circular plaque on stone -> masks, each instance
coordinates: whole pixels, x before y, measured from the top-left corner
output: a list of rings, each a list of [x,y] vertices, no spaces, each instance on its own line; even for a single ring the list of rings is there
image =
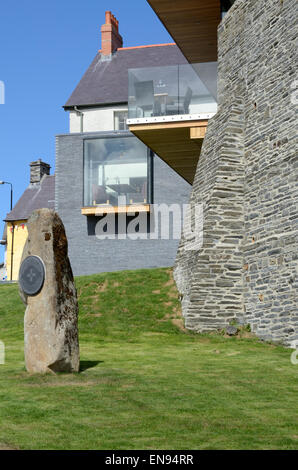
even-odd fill
[[[39,257],[35,256],[28,256],[22,263],[20,268],[19,275],[19,283],[21,288],[26,295],[32,296],[37,295],[40,291],[43,285],[45,278],[45,269],[43,261]]]

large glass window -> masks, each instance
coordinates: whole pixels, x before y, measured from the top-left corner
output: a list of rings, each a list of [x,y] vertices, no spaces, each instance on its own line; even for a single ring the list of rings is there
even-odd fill
[[[119,205],[119,196],[121,204],[130,204],[151,203],[151,157],[148,148],[140,141],[135,137],[127,136],[129,137],[119,137],[88,139],[84,141],[84,206],[92,206],[104,204],[109,204],[115,206]]]

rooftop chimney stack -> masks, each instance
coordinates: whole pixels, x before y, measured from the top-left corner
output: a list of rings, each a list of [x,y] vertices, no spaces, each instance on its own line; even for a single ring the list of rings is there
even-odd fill
[[[30,163],[30,183],[32,184],[36,183],[40,183],[43,176],[46,175],[50,175],[50,168],[51,168],[49,164],[45,163],[40,159],[38,160]]]
[[[101,28],[101,37],[102,47],[101,51],[102,55],[107,56],[111,55],[119,48],[123,47],[123,40],[119,32],[119,23],[112,13],[110,11],[106,11],[105,16],[105,24]]]

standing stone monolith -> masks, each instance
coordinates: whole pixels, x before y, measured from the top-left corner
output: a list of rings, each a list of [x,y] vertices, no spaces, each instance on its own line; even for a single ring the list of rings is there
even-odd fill
[[[79,372],[78,306],[77,295],[70,263],[68,256],[68,245],[63,223],[55,211],[48,209],[40,209],[33,212],[28,221],[28,238],[24,248],[20,273],[21,277],[22,266],[26,266],[22,274],[25,283],[20,282],[20,296],[27,307],[24,320],[25,358],[26,370],[31,373],[64,372]],[[44,280],[38,293],[29,296],[22,287],[31,281],[35,277],[40,275],[39,271],[30,268],[30,261],[33,259],[44,266]],[[29,268],[25,265],[29,261]]]

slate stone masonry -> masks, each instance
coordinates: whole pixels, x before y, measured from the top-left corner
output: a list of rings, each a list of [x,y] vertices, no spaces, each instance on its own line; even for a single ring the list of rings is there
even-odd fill
[[[191,195],[191,203],[204,203],[204,245],[198,253],[185,251],[185,240],[181,240],[176,261],[175,276],[178,287],[183,296],[182,305],[187,328],[197,331],[208,331],[224,327],[233,322],[250,324],[253,331],[262,339],[292,345],[298,339],[297,276],[298,272],[297,259],[298,236],[297,223],[298,193],[297,189],[296,120],[297,105],[293,99],[294,68],[296,61],[295,37],[296,33],[295,18],[296,0],[237,0],[223,20],[218,30],[219,66],[218,88],[219,104],[218,113],[209,123]]]
[[[50,175],[50,170],[51,168],[49,164],[45,163],[40,159],[38,160],[30,163],[30,182],[31,184],[36,183],[40,183],[43,176],[46,175]]]

